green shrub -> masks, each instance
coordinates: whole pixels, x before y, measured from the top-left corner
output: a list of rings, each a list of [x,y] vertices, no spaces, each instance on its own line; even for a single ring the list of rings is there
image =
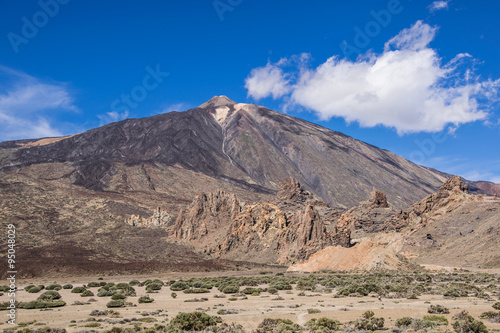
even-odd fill
[[[431,305],[428,309],[428,311],[426,312],[433,314],[450,314],[449,309],[441,305]]]
[[[302,332],[302,327],[294,323],[290,320],[286,319],[275,319],[265,318],[258,326],[258,332]]]
[[[171,295],[171,297],[175,299],[177,296],[178,295],[174,292],[172,292]]]
[[[162,286],[162,284],[157,283],[153,282],[149,284],[148,284],[146,288],[147,291],[154,291],[161,290]]]
[[[70,284],[66,284],[61,288],[66,289],[72,289],[73,287],[74,286]]]
[[[123,307],[125,304],[123,300],[111,300],[105,305],[109,308],[112,308]]]
[[[317,309],[309,308],[311,309],[307,309],[308,314],[314,314],[321,313],[321,310]]]
[[[404,317],[397,319],[395,323],[395,326],[399,328],[411,327],[412,321],[413,323],[413,318],[409,317]]]
[[[181,312],[175,317],[171,320],[170,325],[173,328],[177,328],[182,330],[191,331],[201,331],[209,327],[217,325],[215,319],[211,316],[202,312],[197,312],[187,313]]]
[[[120,283],[119,283],[115,285],[117,289],[125,289],[131,286],[127,283],[122,283],[124,282]]]
[[[138,299],[139,304],[140,303],[150,303],[154,302],[154,299],[149,297],[150,296],[143,296]]]
[[[464,289],[454,288],[448,288],[443,294],[444,296],[449,297],[466,297],[468,296],[468,292]]]
[[[62,286],[59,284],[52,284],[48,286],[47,285],[46,290],[53,290],[58,291],[62,289]]]
[[[231,294],[238,293],[239,291],[239,286],[235,285],[226,285],[228,286],[224,286],[224,288],[220,291],[226,294]]]
[[[452,326],[456,332],[461,333],[487,333],[488,331],[486,327],[482,321],[476,320],[465,311],[463,311],[452,318],[457,319],[453,322]]]
[[[290,284],[282,282],[278,282],[270,285],[269,287],[272,288],[279,290],[292,290],[292,286]]]
[[[336,331],[340,330],[341,323],[339,321],[331,319],[326,317],[321,317],[323,318],[309,320],[305,325],[307,327],[313,332],[317,331],[322,332],[327,332]]]
[[[97,296],[100,297],[107,297],[112,296],[117,292],[115,291],[109,291],[102,288],[101,287],[98,291]]]
[[[362,316],[364,319],[369,319],[373,317],[374,317],[374,312],[370,310],[366,311],[362,314]]]
[[[53,290],[49,290],[45,292],[38,297],[38,300],[44,301],[48,301],[60,299],[61,297],[61,296],[57,291]]]
[[[110,299],[115,300],[121,300],[126,299],[126,296],[120,293],[116,293],[110,297],[112,298]]]
[[[250,295],[257,294],[257,296],[260,294],[261,290],[260,288],[246,288],[241,291],[241,292],[247,295]]]
[[[101,286],[99,282],[91,282],[87,284],[87,287],[91,288],[95,287],[99,287]]]
[[[183,292],[187,294],[197,294],[206,293],[210,293],[210,290],[202,288],[187,288],[189,289],[185,289]]]
[[[480,316],[481,319],[489,319],[500,318],[500,312],[490,311],[486,311],[488,312],[483,312]]]
[[[90,297],[94,296],[94,293],[92,291],[88,290],[84,290],[81,294],[80,296],[83,297]]]
[[[170,287],[171,291],[182,291],[189,288],[190,286],[186,282],[182,281],[176,281],[178,282],[174,282]]]
[[[278,294],[278,290],[275,288],[267,288],[267,292],[273,295]]]
[[[500,302],[497,302],[493,304],[492,307],[497,310],[500,310]]]
[[[369,319],[364,319],[358,320],[355,324],[355,328],[359,330],[364,330],[373,331],[381,329],[384,325],[385,319],[380,317],[380,318],[376,317],[372,317]]]
[[[24,290],[28,292],[28,290],[34,287],[36,287],[36,286],[32,284],[30,285],[29,285],[25,287],[24,286]]]
[[[71,293],[82,293],[86,290],[88,290],[82,286],[78,286],[80,287],[74,287],[71,291]]]
[[[135,280],[130,281],[129,284],[131,286],[135,286],[140,284],[140,283],[139,281],[134,279]]]
[[[61,307],[67,304],[66,303],[66,302],[60,300],[48,301],[42,301],[36,300],[38,301],[25,302],[21,302],[18,304],[18,308],[25,309],[39,309],[46,308]]]
[[[41,291],[43,289],[39,286],[34,286],[32,287],[26,291],[29,293],[37,293]]]
[[[437,323],[437,325],[448,325],[448,319],[443,316],[429,315],[425,315],[423,319],[425,320],[432,321]]]

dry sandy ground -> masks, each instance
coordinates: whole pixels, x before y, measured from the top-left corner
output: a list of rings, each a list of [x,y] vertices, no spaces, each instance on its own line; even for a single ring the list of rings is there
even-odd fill
[[[287,318],[303,326],[309,319],[326,316],[338,320],[343,323],[359,319],[364,311],[372,309],[377,317],[384,317],[386,321],[385,327],[393,327],[396,319],[406,316],[417,318],[423,318],[430,304],[440,304],[449,308],[451,313],[446,316],[451,324],[451,317],[462,310],[467,310],[477,319],[482,312],[493,310],[491,306],[493,302],[475,298],[446,299],[438,295],[425,295],[416,300],[402,299],[379,299],[372,297],[352,297],[334,298],[332,294],[321,294],[313,292],[306,292],[306,296],[298,296],[299,291],[294,290],[290,292],[280,291],[279,295],[285,300],[275,300],[276,296],[263,293],[259,296],[250,296],[245,300],[229,301],[230,294],[223,298],[214,298],[222,293],[213,288],[210,294],[186,294],[177,291],[178,298],[172,299],[169,287],[164,287],[156,294],[149,294],[156,301],[149,304],[138,304],[138,298],[146,294],[144,287],[135,287],[138,297],[128,297],[127,300],[139,306],[117,309],[122,319],[143,318],[142,311],[150,312],[162,309],[161,315],[147,315],[156,319],[156,323],[166,323],[179,312],[190,312],[202,309],[211,315],[217,315],[217,311],[223,309],[232,309],[238,311],[238,314],[222,315],[224,322],[240,324],[248,331],[253,331],[264,318]],[[84,301],[90,299],[79,294],[73,294],[68,290],[61,290],[62,300],[66,301],[66,306],[48,311],[34,310],[18,310],[17,324],[36,320],[36,324],[28,326],[32,328],[48,326],[54,328],[65,328],[70,332],[77,332],[94,329],[101,331],[113,326],[104,322],[99,328],[84,328],[85,322],[78,322],[89,318],[92,310],[106,310],[106,303],[111,299],[107,297],[92,297],[98,301],[87,305],[71,305],[76,301]],[[17,299],[22,302],[34,300],[40,294],[30,294],[24,291],[23,287],[29,284],[41,284],[48,285],[55,282],[62,284],[70,283],[76,286],[97,280],[96,276],[85,278],[74,278],[23,280],[18,283]],[[240,272],[212,273],[171,274],[140,276],[104,277],[105,282],[128,282],[134,279],[141,280],[158,278],[164,281],[182,278],[186,279],[198,276],[245,276],[259,274],[244,274]],[[3,318],[0,330],[13,329],[6,321],[6,312],[2,311]],[[483,320],[489,329],[500,330],[500,325]],[[184,302],[185,300],[204,297],[209,298],[207,302]],[[307,309],[319,309],[322,313],[308,314]],[[0,301],[7,301],[7,294],[0,297]],[[132,323],[114,326],[133,327]],[[153,326],[155,323],[141,323],[145,326]],[[90,288],[96,295],[98,288]],[[291,308],[295,305],[300,305],[296,308]],[[442,325],[439,329],[445,329]]]

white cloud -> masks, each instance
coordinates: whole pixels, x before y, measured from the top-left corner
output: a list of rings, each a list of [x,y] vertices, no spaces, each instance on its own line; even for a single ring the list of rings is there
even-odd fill
[[[295,73],[285,73],[280,63],[275,64],[269,63],[265,67],[254,69],[246,79],[248,94],[256,99],[271,96],[282,97],[290,93],[289,103],[305,107],[315,112],[321,120],[327,120],[333,117],[341,117],[350,122],[357,122],[364,127],[372,127],[380,125],[396,129],[399,134],[415,132],[437,132],[449,125],[455,128],[462,124],[487,119],[490,104],[499,100],[500,80],[481,81],[473,74],[472,57],[468,54],[459,54],[447,64],[442,64],[439,55],[429,45],[438,30],[418,20],[410,29],[405,29],[387,42],[383,53],[377,55],[369,53],[362,59],[352,61],[334,56],[316,68],[298,68]]]
[[[110,123],[117,122],[123,120],[127,118],[129,114],[128,110],[120,113],[115,111],[108,112],[97,116],[100,120],[100,126],[102,126]]]
[[[61,136],[62,132],[50,123],[51,113],[57,111],[78,111],[73,102],[73,98],[68,90],[66,85],[62,83],[46,83],[24,73],[18,72],[6,67],[0,66],[0,74],[3,84],[0,88],[0,140],[8,140],[57,136]]]
[[[430,12],[434,12],[439,10],[448,9],[449,7],[448,5],[451,0],[446,0],[448,1],[435,1],[431,4],[428,7],[428,8]]]
[[[277,99],[290,92],[290,88],[288,85],[288,81],[282,69],[276,65],[268,63],[266,66],[257,68],[252,70],[250,76],[245,81],[245,87],[248,91],[248,95],[258,100],[272,95],[273,99]],[[278,64],[280,65],[286,62],[282,60]]]

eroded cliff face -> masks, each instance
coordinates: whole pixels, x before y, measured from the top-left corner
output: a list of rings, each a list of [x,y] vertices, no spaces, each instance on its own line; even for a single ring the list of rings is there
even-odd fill
[[[245,205],[240,203],[236,196],[222,192],[201,195],[195,198],[192,204],[180,212],[176,222],[170,230],[170,235],[176,239],[186,242],[203,250],[207,254],[220,258],[247,260],[266,263],[278,263],[283,264],[308,258],[311,254],[329,245],[336,244],[350,244],[349,234],[335,232],[335,220],[340,214],[339,209],[333,209],[310,193],[304,190],[296,180],[291,178],[283,181],[279,184],[279,190],[275,201]]]

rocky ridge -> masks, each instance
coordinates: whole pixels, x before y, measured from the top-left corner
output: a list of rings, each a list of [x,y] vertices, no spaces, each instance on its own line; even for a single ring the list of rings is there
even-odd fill
[[[305,259],[315,252],[329,245],[336,244],[350,245],[350,233],[336,232],[334,218],[339,216],[339,210],[333,209],[310,193],[304,190],[297,180],[289,178],[279,183],[279,190],[275,201],[245,205],[240,203],[236,196],[221,192],[197,196],[191,205],[181,211],[174,225],[170,230],[171,236],[199,248],[203,248],[205,253],[218,258],[248,260],[267,263],[276,262],[282,264]]]

